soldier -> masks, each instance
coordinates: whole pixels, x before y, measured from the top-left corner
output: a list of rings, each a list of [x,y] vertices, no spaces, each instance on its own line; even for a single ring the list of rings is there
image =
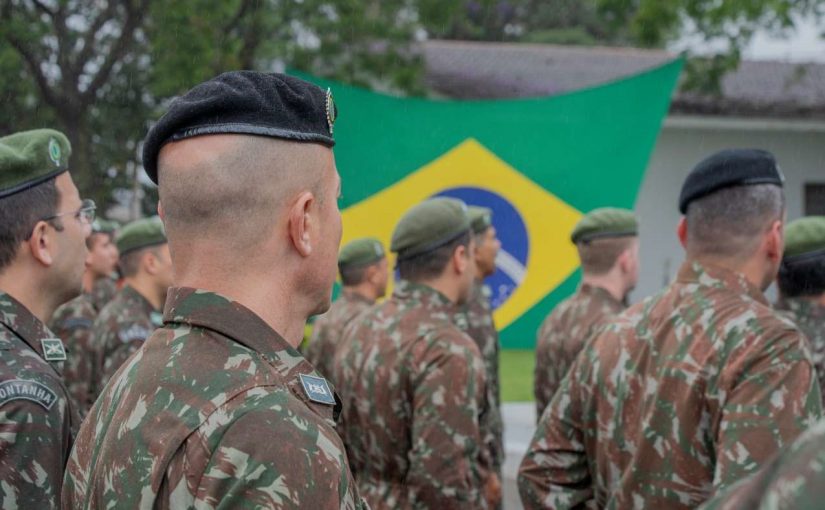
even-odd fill
[[[343,396],[343,436],[363,496],[374,510],[424,508],[486,508],[487,502],[498,502],[498,479],[492,471],[486,448],[480,446],[485,433],[481,423],[485,409],[485,378],[483,360],[474,342],[453,324],[456,306],[467,300],[475,274],[471,256],[473,243],[465,204],[453,198],[434,198],[414,207],[401,218],[392,235],[391,250],[396,253],[400,278],[390,299],[366,312],[347,329],[336,357],[335,374]]]
[[[825,216],[815,216],[796,220],[788,224],[786,231],[786,241],[784,255],[777,280],[781,296],[777,308],[797,324],[809,340],[813,358],[819,379],[821,392],[825,399]]]
[[[504,460],[503,427],[500,404],[499,365],[499,338],[493,319],[490,298],[492,293],[484,283],[484,278],[492,275],[496,269],[496,257],[501,246],[492,223],[492,211],[486,207],[469,206],[468,210],[475,247],[473,254],[475,269],[475,278],[468,300],[462,307],[456,318],[456,323],[477,345],[484,361],[487,384],[486,403],[488,414],[485,421],[488,425],[488,433],[485,442],[489,451],[493,469],[500,481],[502,464]]]
[[[676,231],[688,255],[674,282],[657,295],[627,309],[593,337],[575,361],[543,416],[519,471],[519,489],[526,508],[569,508],[577,506],[628,508],[693,508],[708,498],[715,484],[724,488],[756,470],[821,416],[821,401],[807,342],[799,329],[771,309],[763,293],[775,277],[782,257],[784,209],[783,179],[771,153],[755,150],[724,150],[700,162],[686,178],[678,204],[683,216]]]
[[[360,238],[349,243],[341,249],[338,258],[338,268],[343,288],[341,294],[326,313],[318,317],[314,325],[311,339],[305,355],[306,359],[311,362],[320,373],[328,379],[332,378],[335,352],[347,325],[385,295],[389,276],[387,262],[383,246],[376,238]]]
[[[68,465],[62,499],[65,510],[100,508],[257,508],[366,509],[356,490],[343,445],[333,426],[338,404],[332,390],[297,350],[308,317],[328,310],[342,228],[337,204],[340,184],[331,147],[336,110],[330,93],[292,76],[244,71],[225,73],[195,87],[171,103],[169,110],[151,129],[144,144],[143,161],[149,177],[159,185],[159,212],[163,218],[173,263],[174,284],[165,301],[164,322],[114,376],[84,422]]]
[[[114,267],[107,277],[97,279],[94,283],[91,292],[92,301],[95,309],[98,313],[107,304],[112,300],[117,292],[118,288],[116,283],[119,277],[116,261]],[[110,232],[112,239],[112,245],[116,250],[116,245],[114,241],[115,236],[120,227],[118,222],[101,219],[97,219],[95,223],[100,231],[105,232]],[[118,259],[119,254],[114,258]]]
[[[554,395],[567,372],[586,342],[600,326],[625,309],[627,297],[638,281],[638,223],[633,211],[614,208],[600,208],[590,212],[579,221],[572,232],[571,241],[576,245],[582,268],[582,282],[576,293],[557,305],[542,324],[537,335],[534,389],[538,420]]]
[[[94,324],[94,338],[96,353],[96,380],[94,396],[96,398],[113,375],[132,353],[138,349],[154,330],[162,325],[162,311],[168,289],[172,282],[172,262],[162,222],[157,216],[135,221],[125,226],[118,235],[116,241],[120,256],[120,271],[124,278],[124,285],[111,302],[102,309]]]
[[[0,431],[0,500],[3,508],[59,509],[63,473],[73,440],[72,431],[77,422],[61,373],[66,354],[62,343],[44,324],[59,305],[80,294],[86,255],[85,239],[90,233],[95,210],[93,202],[81,199],[68,171],[70,144],[63,134],[48,128],[13,134],[0,139],[0,296]]]
[[[99,288],[98,281],[103,280],[111,281],[109,275],[115,270],[118,259],[118,252],[113,237],[114,231],[109,228],[109,224],[96,220],[92,226],[92,234],[86,239],[86,245],[89,252],[83,277],[83,292],[77,297],[59,307],[55,312],[49,325],[51,329],[66,345],[67,356],[63,374],[65,383],[79,416],[83,418],[94,401],[94,388],[99,375],[95,369],[96,350],[94,348],[93,324],[100,310],[94,296],[95,290]]]

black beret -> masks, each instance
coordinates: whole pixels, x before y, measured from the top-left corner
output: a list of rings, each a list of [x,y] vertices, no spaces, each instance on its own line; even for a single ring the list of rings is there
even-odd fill
[[[709,156],[696,165],[684,182],[679,199],[679,210],[682,214],[686,214],[688,204],[692,201],[710,194],[720,189],[728,187],[764,184],[772,184],[782,187],[784,182],[784,178],[773,155],[767,151],[755,149],[726,149]]]
[[[174,100],[167,111],[148,133],[143,148],[143,165],[152,182],[158,183],[157,168],[157,156],[165,143],[203,135],[222,134],[243,134],[264,136],[320,144],[330,147],[334,145],[333,126],[337,113],[330,91],[300,79],[283,74],[248,71],[235,71],[222,74],[196,86],[182,96]]]

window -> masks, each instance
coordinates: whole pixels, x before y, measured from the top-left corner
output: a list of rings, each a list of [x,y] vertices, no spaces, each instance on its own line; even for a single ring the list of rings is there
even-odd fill
[[[825,215],[825,183],[805,183],[804,209],[804,213],[806,216],[817,215]]]

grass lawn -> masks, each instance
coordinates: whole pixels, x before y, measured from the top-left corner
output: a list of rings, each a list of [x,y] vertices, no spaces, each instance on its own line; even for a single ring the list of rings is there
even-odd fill
[[[535,364],[535,355],[533,350],[501,350],[500,355],[500,372],[502,400],[506,402],[525,401],[533,401],[533,376]]]

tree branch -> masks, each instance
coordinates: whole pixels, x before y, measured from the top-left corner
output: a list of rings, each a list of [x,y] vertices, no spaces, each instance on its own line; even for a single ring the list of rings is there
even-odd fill
[[[25,45],[25,43],[8,32],[5,37],[12,47],[14,47],[26,63],[30,70],[45,102],[57,110],[60,104],[46,77],[42,71],[39,64],[40,62],[31,49]]]
[[[94,48],[95,37],[107,21],[113,17],[116,9],[116,1],[109,1],[105,10],[96,17],[90,26],[83,40],[83,46],[74,63],[74,68],[75,74],[80,75],[88,62],[91,59]]]
[[[55,12],[53,11],[47,6],[40,1],[38,0],[32,0],[32,2],[37,9],[53,18],[54,18],[55,14]]]
[[[242,0],[240,6],[235,14],[224,27],[223,33],[227,34],[238,27],[239,24],[255,0]]]

